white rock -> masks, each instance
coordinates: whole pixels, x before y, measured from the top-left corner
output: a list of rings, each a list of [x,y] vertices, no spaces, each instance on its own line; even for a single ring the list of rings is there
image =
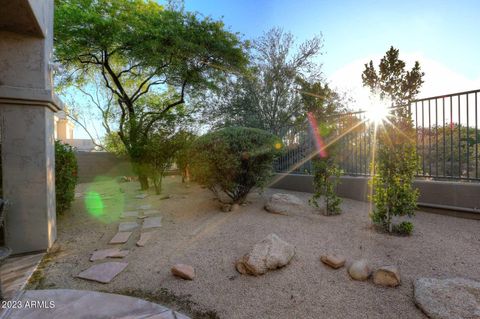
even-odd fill
[[[432,319],[449,319],[480,318],[480,282],[462,278],[441,279],[427,278],[419,278],[414,283],[414,296],[415,302],[420,309],[428,315]]]
[[[352,279],[364,281],[365,280],[367,280],[370,275],[371,272],[367,261],[362,259],[354,262],[352,264],[348,269],[348,272]]]
[[[266,273],[267,271],[282,267],[288,264],[294,256],[295,251],[294,246],[284,241],[274,234],[270,234],[260,242],[254,245],[250,252],[239,259],[236,263],[236,267],[237,271],[243,274],[247,274],[257,276]]]
[[[288,215],[297,215],[302,211],[306,209],[306,207],[302,200],[295,196],[290,194],[276,193],[270,197],[265,206],[266,210],[272,213]]]

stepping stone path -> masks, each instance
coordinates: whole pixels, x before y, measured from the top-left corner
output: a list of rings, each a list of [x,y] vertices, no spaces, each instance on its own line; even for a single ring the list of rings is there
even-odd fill
[[[115,276],[116,276],[121,272],[127,267],[128,263],[120,262],[108,262],[94,265],[82,272],[76,277],[80,278],[95,281],[102,283],[108,283],[112,281]]]
[[[140,247],[146,246],[145,245],[148,241],[154,235],[155,231],[150,231],[152,232],[145,232],[140,234],[140,238],[137,242],[136,245]]]
[[[142,213],[145,215],[150,216],[148,215],[153,215],[160,214],[160,211],[158,210],[152,209],[148,209],[150,210],[146,210]]]
[[[344,266],[344,265],[346,261],[345,257],[339,255],[335,255],[334,254],[330,255],[324,255],[320,257],[320,260],[325,264],[331,267],[331,268],[338,269]]]
[[[145,217],[143,224],[142,229],[147,229],[161,227],[161,222],[162,218],[160,217],[147,217],[146,219]]]
[[[126,243],[132,233],[133,232],[118,232],[111,240],[109,243],[110,244],[119,244]]]
[[[108,257],[111,258],[122,258],[128,255],[129,251],[127,250],[120,250],[120,248],[109,248],[111,249],[106,249],[94,251],[91,256],[90,261],[94,261],[104,259]]]
[[[140,195],[136,195],[135,198],[138,199],[143,199],[147,197],[149,195],[147,194],[138,194]]]
[[[139,212],[137,211],[128,211],[124,212],[121,216],[121,218],[126,218],[133,217],[138,218],[139,216]]]
[[[139,226],[138,223],[134,222],[121,222],[118,227],[118,231],[121,232],[126,232],[131,231],[135,229]]]
[[[189,265],[181,264],[175,264],[171,269],[171,271],[173,275],[181,278],[187,280],[193,280],[195,276],[195,272],[193,267]]]

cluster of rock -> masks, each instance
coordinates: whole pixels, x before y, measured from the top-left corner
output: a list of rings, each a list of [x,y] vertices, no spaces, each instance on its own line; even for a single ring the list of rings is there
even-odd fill
[[[348,269],[348,273],[352,279],[363,281],[368,280],[372,275],[374,284],[389,287],[395,287],[399,285],[401,281],[400,278],[400,273],[398,267],[391,265],[381,266],[372,272],[371,268],[365,259],[363,259],[352,262]],[[339,255],[331,254],[329,255],[323,255],[319,258],[323,263],[335,269],[342,268],[346,262],[346,258]]]

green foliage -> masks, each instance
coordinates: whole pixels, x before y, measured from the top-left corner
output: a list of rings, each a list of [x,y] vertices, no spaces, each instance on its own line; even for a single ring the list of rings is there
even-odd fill
[[[372,197],[375,207],[371,215],[372,221],[392,233],[394,229],[392,222],[394,216],[413,216],[418,198],[418,191],[412,187],[413,181],[418,165],[415,140],[416,136],[408,106],[418,92],[423,82],[422,78],[424,74],[421,70],[418,61],[410,71],[405,71],[405,63],[399,59],[399,51],[391,47],[380,61],[378,74],[372,62],[365,64],[365,69],[362,75],[363,85],[369,88],[373,94],[379,94],[381,98],[386,100],[398,107],[391,109],[388,121],[379,126],[377,130],[377,137],[376,158],[373,169],[375,173],[372,183],[374,189]]]
[[[65,72],[57,74],[58,82],[65,84],[73,82],[79,84],[100,76],[104,80],[101,84],[111,93],[112,99],[115,103],[109,113],[115,115],[119,122],[115,129],[130,159],[139,167],[143,165],[149,135],[167,117],[171,117],[184,112],[183,106],[190,91],[212,89],[231,72],[237,72],[243,68],[247,62],[244,46],[236,34],[227,31],[221,21],[215,21],[209,18],[200,18],[197,14],[165,8],[154,1],[134,0],[56,0],[55,21],[55,57],[63,64]],[[143,175],[139,176],[143,189],[148,188],[148,179]],[[142,173],[141,167],[137,172]]]
[[[314,189],[314,194],[309,201],[311,205],[318,208],[319,206],[318,201],[323,195],[325,198],[325,215],[335,215],[340,214],[340,208],[341,200],[336,193],[336,187],[339,181],[341,171],[331,157],[327,158],[317,156],[312,160],[314,177],[313,181]]]
[[[56,209],[58,214],[61,214],[70,208],[71,203],[74,199],[75,193],[75,188],[78,178],[78,167],[76,158],[73,147],[67,144],[64,144],[59,141],[55,141],[55,180],[56,202]]]
[[[396,233],[400,235],[411,235],[413,231],[414,227],[414,226],[411,222],[407,221],[404,221],[396,225],[394,225],[393,230]]]
[[[231,127],[209,133],[200,137],[192,145],[192,175],[194,179],[211,190],[219,197],[221,192],[227,195],[233,203],[243,203],[253,187],[263,187],[270,178],[274,159],[277,152],[275,146],[280,142],[274,135],[259,129],[239,127]]]

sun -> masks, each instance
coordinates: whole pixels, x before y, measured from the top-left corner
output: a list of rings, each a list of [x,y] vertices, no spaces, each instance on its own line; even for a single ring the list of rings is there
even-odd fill
[[[376,125],[383,123],[389,115],[391,107],[391,102],[386,99],[382,99],[377,95],[372,95],[369,97],[369,101],[366,106],[365,113],[366,119],[370,122],[374,123]]]

